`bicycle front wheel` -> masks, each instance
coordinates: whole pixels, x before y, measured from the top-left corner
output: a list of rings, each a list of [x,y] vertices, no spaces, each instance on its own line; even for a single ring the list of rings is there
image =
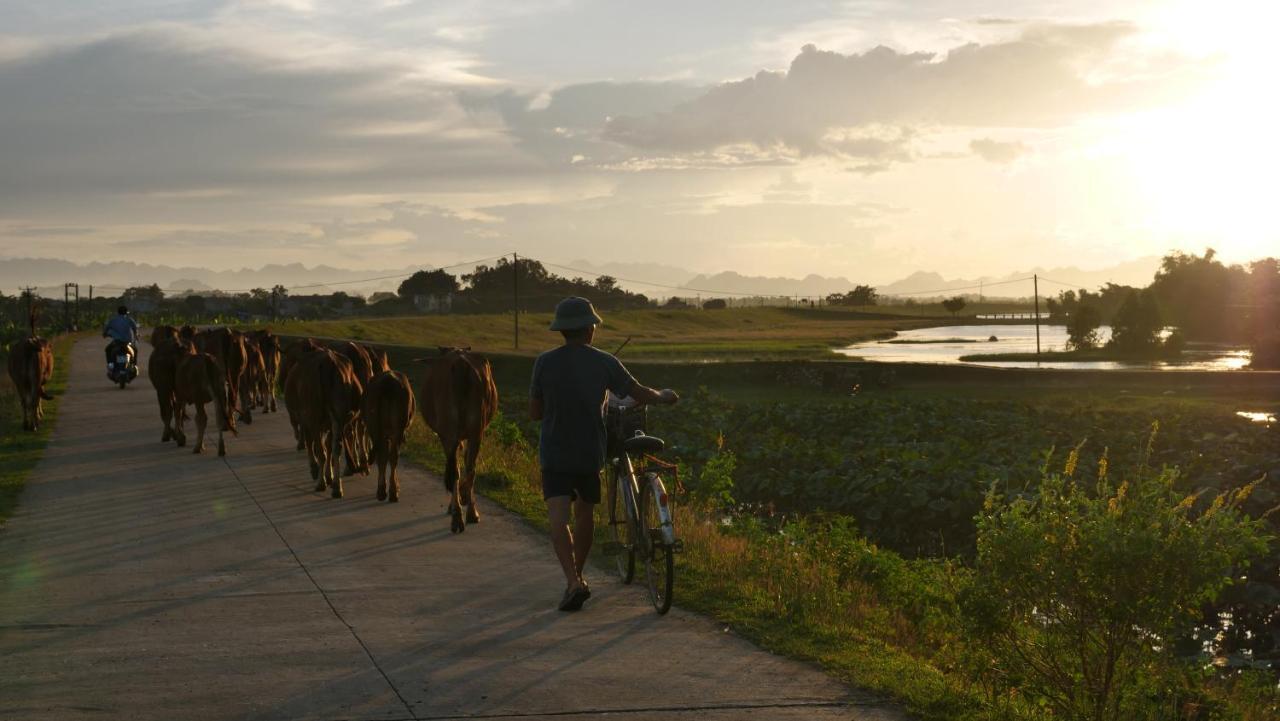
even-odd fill
[[[611,467],[607,473],[608,487],[608,511],[611,538],[614,543],[614,558],[620,578],[624,584],[629,584],[634,580],[636,562],[635,544],[632,532],[632,524],[626,512],[625,479],[620,478]]]
[[[643,541],[647,550],[643,555],[646,565],[646,573],[648,589],[651,602],[659,614],[666,614],[671,608],[674,579],[674,566],[673,549],[663,541],[662,529],[663,521],[657,484],[650,482],[646,482],[642,492],[641,506],[642,532],[647,535]]]

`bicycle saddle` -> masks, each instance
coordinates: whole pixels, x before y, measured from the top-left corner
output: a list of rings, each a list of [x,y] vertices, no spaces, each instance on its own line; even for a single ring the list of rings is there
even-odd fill
[[[665,449],[665,443],[662,439],[652,436],[640,434],[626,439],[623,443],[624,450],[628,453],[658,453]]]

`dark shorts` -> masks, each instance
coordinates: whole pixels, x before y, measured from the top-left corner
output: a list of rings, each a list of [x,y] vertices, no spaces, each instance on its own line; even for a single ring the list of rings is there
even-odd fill
[[[550,471],[543,468],[542,473],[542,482],[544,499],[560,496],[567,496],[575,500],[579,499],[592,504],[599,504],[601,499],[601,484],[598,472],[591,473]]]

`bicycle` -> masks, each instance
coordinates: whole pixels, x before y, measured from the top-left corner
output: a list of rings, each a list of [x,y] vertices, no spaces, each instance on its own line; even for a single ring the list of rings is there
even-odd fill
[[[611,541],[606,544],[606,554],[613,554],[622,582],[627,585],[634,581],[637,559],[644,564],[650,600],[659,614],[665,614],[671,608],[674,580],[674,554],[683,552],[683,544],[675,535],[669,496],[661,475],[676,468],[653,457],[664,450],[665,442],[644,432],[645,408],[628,399],[620,399],[611,394],[606,415],[608,434],[608,458],[606,473]]]

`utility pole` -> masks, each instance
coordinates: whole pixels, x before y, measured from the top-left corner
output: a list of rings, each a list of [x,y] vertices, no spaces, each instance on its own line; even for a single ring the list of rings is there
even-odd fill
[[[1033,288],[1035,316],[1036,340],[1036,351],[1038,357],[1041,352],[1040,329],[1040,317],[1038,291],[1038,274],[1033,276]]]
[[[34,289],[29,286],[24,288],[23,295],[25,299],[26,310],[25,321],[31,319],[33,310],[34,294]]]
[[[92,319],[93,313],[93,297],[94,287],[92,284],[89,286],[88,301],[88,314]]]
[[[513,305],[514,339],[514,349],[519,350],[519,284],[518,253],[513,253]]]

